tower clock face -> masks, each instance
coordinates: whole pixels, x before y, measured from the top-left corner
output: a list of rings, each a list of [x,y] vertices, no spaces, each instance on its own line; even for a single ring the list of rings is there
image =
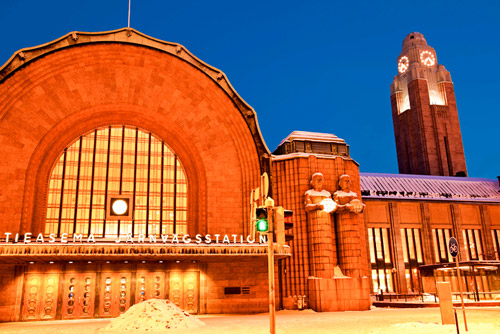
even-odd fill
[[[398,63],[398,69],[400,73],[405,73],[407,70],[409,66],[409,61],[408,57],[404,56],[402,57],[401,57]]]
[[[420,59],[422,63],[423,64],[427,66],[431,66],[435,65],[436,61],[435,60],[435,56],[429,51],[422,51],[420,55]]]

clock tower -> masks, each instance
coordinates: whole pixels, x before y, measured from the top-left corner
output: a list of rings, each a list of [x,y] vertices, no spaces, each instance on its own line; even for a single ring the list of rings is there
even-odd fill
[[[409,174],[440,175],[447,176],[466,176],[467,174],[461,134],[453,86],[450,74],[443,65],[438,65],[436,53],[434,49],[428,45],[423,35],[414,31],[404,38],[402,51],[397,60],[398,75],[395,76],[391,88],[391,102],[399,169],[400,174]]]

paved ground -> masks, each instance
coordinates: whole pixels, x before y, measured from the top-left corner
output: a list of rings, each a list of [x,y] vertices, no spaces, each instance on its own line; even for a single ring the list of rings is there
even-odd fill
[[[370,311],[358,312],[317,313],[310,310],[302,311],[281,311],[277,313],[277,334],[333,333],[358,334],[418,334],[423,333],[428,334],[441,333],[452,334],[457,332],[454,325],[441,325],[439,309],[386,309],[378,308]],[[207,325],[205,327],[189,330],[176,331],[172,330],[165,330],[161,333],[227,334],[232,333],[269,333],[269,318],[267,314],[255,314],[253,315],[203,315],[198,317]],[[100,330],[112,320],[109,319],[54,321],[14,323],[0,323],[0,333],[35,334],[104,334],[110,333]],[[469,326],[469,334],[500,334],[500,307],[492,307],[490,308],[473,308],[467,309],[467,318]],[[459,309],[460,333],[466,334],[463,325],[463,320]]]

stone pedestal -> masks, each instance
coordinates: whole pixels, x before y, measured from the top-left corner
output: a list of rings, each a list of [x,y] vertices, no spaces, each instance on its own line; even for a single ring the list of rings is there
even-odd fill
[[[334,243],[332,230],[331,215],[319,210],[308,214],[308,236],[310,256],[310,272],[312,276],[322,278],[329,278],[334,276],[334,269],[336,262],[334,254]]]
[[[309,307],[318,312],[352,311],[370,310],[370,287],[368,277],[358,278],[352,278],[348,277],[342,278],[320,278],[308,277],[309,301]]]
[[[336,214],[338,238],[339,250],[338,248],[340,262],[339,265],[345,275],[351,277],[358,277],[369,276],[367,259],[366,242],[364,231],[365,231],[365,226],[362,214],[344,213]]]

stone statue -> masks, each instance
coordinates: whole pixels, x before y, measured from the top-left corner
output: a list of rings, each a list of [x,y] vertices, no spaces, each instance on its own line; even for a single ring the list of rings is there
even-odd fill
[[[332,216],[330,213],[335,211],[336,204],[331,198],[331,193],[323,189],[323,184],[324,178],[322,173],[313,173],[311,180],[312,189],[305,191],[305,209],[307,213],[307,229],[308,243],[310,246],[310,257],[309,266],[310,276],[320,278],[329,278],[333,277],[335,273],[334,269],[336,261],[335,259],[334,246]]]
[[[337,204],[337,212],[343,212],[360,213],[364,211],[365,205],[358,198],[357,194],[351,190],[351,181],[349,175],[344,174],[340,176],[339,182],[339,186],[340,190],[336,191],[333,196],[334,200]]]
[[[324,203],[320,203],[325,199],[331,198],[331,193],[323,189],[323,183],[324,179],[323,174],[318,172],[312,175],[311,183],[312,189],[307,190],[305,194],[305,208],[306,212],[310,213],[319,210],[324,210],[325,208]],[[335,211],[336,206],[333,204],[335,207],[332,212]]]

